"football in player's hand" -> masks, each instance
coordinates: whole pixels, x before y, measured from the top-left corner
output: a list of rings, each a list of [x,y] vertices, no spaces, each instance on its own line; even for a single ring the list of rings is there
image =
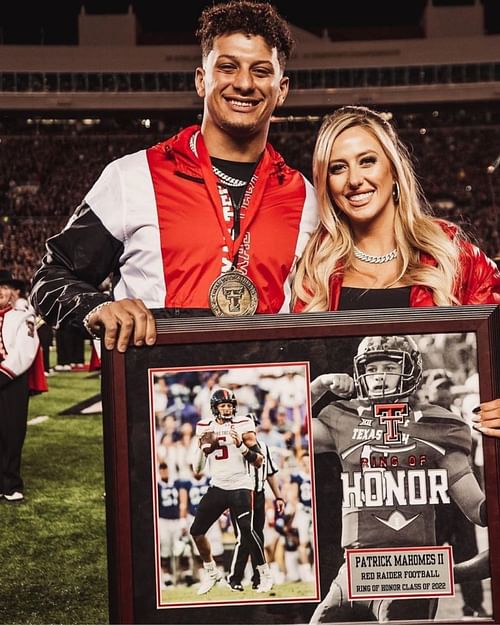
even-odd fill
[[[211,431],[206,431],[201,435],[200,440],[200,446],[204,453],[207,455],[214,451],[218,446],[218,441],[215,432]]]

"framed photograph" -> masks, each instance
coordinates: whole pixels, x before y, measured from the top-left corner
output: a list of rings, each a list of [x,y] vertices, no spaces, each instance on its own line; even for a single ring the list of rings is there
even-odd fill
[[[475,407],[499,396],[500,314],[498,306],[478,306],[241,317],[167,319],[157,310],[158,340],[154,347],[102,353],[110,612],[110,623],[234,624],[394,622],[500,623],[500,557],[498,539],[500,527],[500,445],[495,439],[481,436],[472,426]]]

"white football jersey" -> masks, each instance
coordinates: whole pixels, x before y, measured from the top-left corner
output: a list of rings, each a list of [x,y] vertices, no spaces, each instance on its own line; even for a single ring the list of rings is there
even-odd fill
[[[230,433],[233,427],[241,437],[248,432],[255,432],[255,425],[253,419],[245,416],[233,416],[232,419],[219,424],[216,419],[200,421],[196,427],[196,436],[200,436],[207,431],[214,431],[218,439],[219,447],[207,456],[207,464],[212,486],[227,490],[234,490],[243,488],[253,490],[253,481],[250,470],[250,466],[241,452],[240,448],[237,448]]]

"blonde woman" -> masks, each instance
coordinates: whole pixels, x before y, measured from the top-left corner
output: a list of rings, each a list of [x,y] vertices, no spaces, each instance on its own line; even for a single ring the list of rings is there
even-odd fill
[[[378,112],[362,106],[343,106],[325,119],[318,134],[313,159],[313,177],[320,206],[320,225],[309,241],[298,267],[294,285],[295,295],[294,311],[301,312],[354,309],[500,303],[500,273],[495,263],[469,241],[457,225],[435,218],[418,182],[407,150],[388,121]],[[500,399],[482,404],[477,417],[477,426],[482,432],[500,437]]]

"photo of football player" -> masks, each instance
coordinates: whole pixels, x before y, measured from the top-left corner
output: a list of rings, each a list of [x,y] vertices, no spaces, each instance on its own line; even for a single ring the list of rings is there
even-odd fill
[[[313,404],[318,402],[329,391],[335,398],[322,407],[313,420],[314,451],[316,456],[336,452],[341,462],[342,513],[342,545],[343,549],[426,547],[436,545],[435,506],[438,500],[443,506],[454,502],[470,521],[478,526],[486,526],[485,497],[470,465],[471,437],[470,427],[462,416],[456,412],[423,401],[419,391],[424,373],[422,354],[412,336],[367,336],[360,341],[352,361],[352,374],[344,372],[321,374],[312,381],[310,390]],[[378,598],[348,601],[347,567],[345,562],[340,568],[327,593],[312,615],[310,623],[349,622],[374,619],[380,622],[399,620],[414,620],[421,623],[435,618],[438,605],[438,597]],[[426,485],[416,494],[415,487],[416,482]]]
[[[260,466],[263,461],[263,455],[256,439],[255,424],[252,418],[238,415],[235,395],[229,389],[221,388],[213,392],[210,401],[213,418],[201,421],[197,424],[196,433],[199,443],[199,454],[194,466],[196,474],[204,470],[211,476],[211,486],[200,502],[190,531],[201,556],[206,574],[198,590],[198,594],[206,594],[220,580],[221,575],[212,556],[211,546],[206,534],[210,527],[216,522],[226,509],[229,509],[236,526],[237,544],[235,551],[236,556],[240,542],[245,544],[260,574],[260,583],[256,592],[269,592],[273,585],[269,567],[266,561],[263,544],[253,525],[253,482],[247,465]]]
[[[309,375],[306,362],[228,366],[153,370],[150,377],[151,396],[152,446],[155,450],[156,464],[168,464],[169,480],[177,484],[180,498],[187,497],[186,531],[174,542],[173,575],[161,568],[161,544],[156,544],[157,597],[159,606],[243,603],[259,604],[291,600],[305,602],[303,622],[307,622],[313,602],[319,601],[319,579],[314,490],[314,471],[310,441],[311,419],[308,398]],[[297,411],[287,411],[278,389],[292,378],[297,398]],[[154,504],[157,529],[160,522],[161,502],[157,494]],[[290,550],[291,544],[287,537],[300,535],[303,541]],[[289,519],[286,532],[281,531],[280,523],[285,516]]]

